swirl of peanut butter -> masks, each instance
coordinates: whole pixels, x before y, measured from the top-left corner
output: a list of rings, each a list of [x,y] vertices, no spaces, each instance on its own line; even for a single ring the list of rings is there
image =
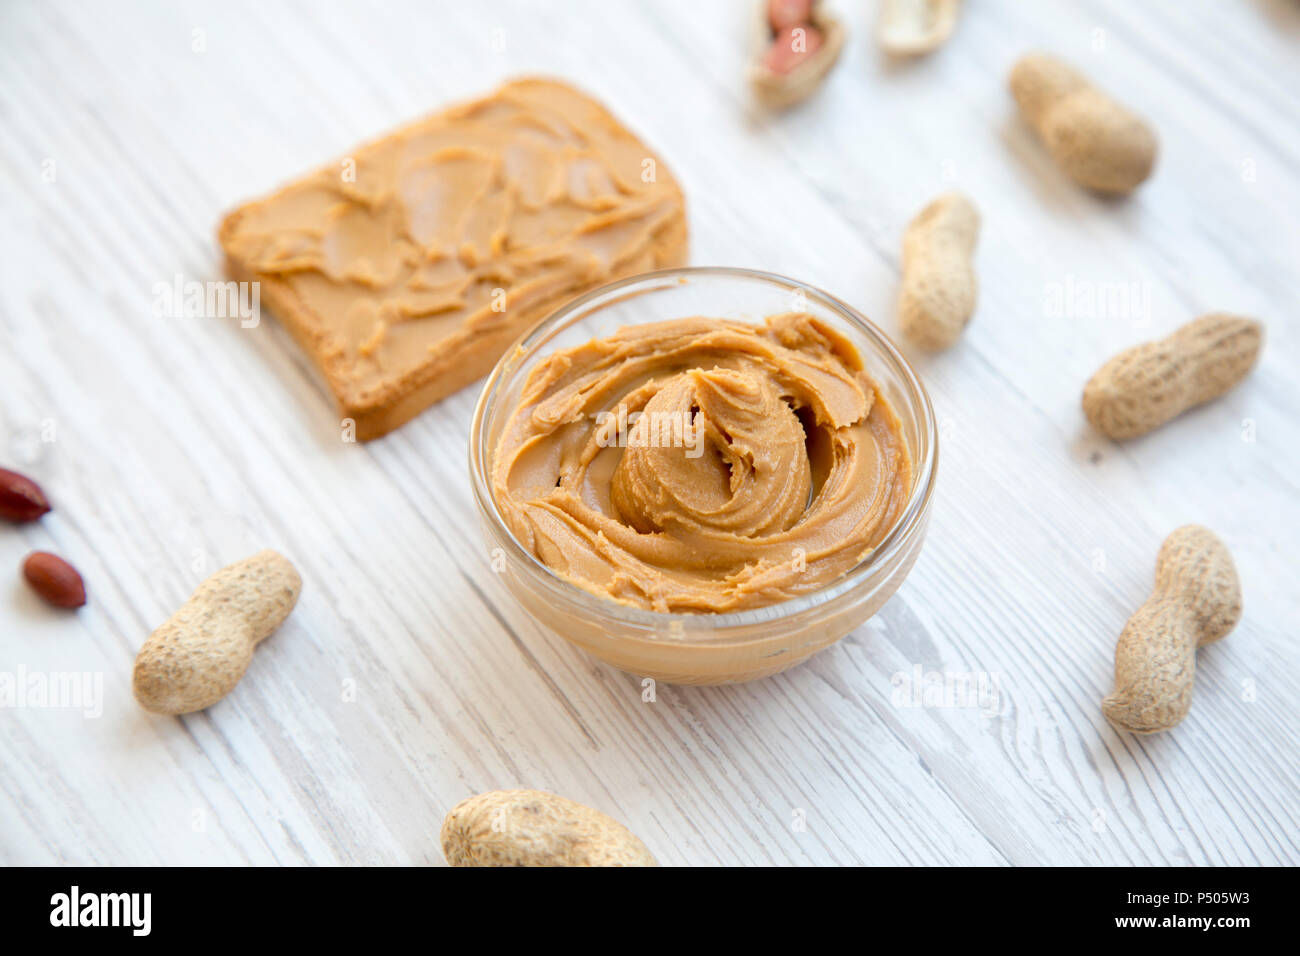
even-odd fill
[[[494,448],[492,483],[497,505],[518,541],[556,574],[593,593],[660,612],[726,612],[766,606],[823,588],[864,560],[900,518],[911,490],[912,464],[898,421],[849,341],[810,314],[790,313],[768,318],[762,326],[720,319],[688,318],[623,328],[612,336],[552,353],[532,370]]]

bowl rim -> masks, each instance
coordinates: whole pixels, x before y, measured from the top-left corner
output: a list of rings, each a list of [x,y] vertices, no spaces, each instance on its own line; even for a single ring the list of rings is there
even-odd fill
[[[589,606],[593,611],[659,632],[680,633],[685,627],[696,631],[702,623],[713,633],[771,623],[834,603],[862,586],[893,559],[923,526],[933,496],[938,460],[938,430],[932,401],[916,370],[885,333],[858,310],[816,286],[770,271],[728,266],[692,266],[646,272],[610,282],[567,301],[525,331],[503,353],[486,380],[475,405],[469,437],[468,457],[474,496],[482,518],[489,521],[528,570],[571,601]],[[626,604],[588,590],[559,574],[523,547],[504,520],[491,491],[490,449],[483,433],[488,421],[487,413],[499,391],[508,366],[525,359],[543,337],[595,301],[632,286],[647,286],[646,291],[709,276],[754,281],[803,292],[839,314],[866,336],[878,353],[870,358],[884,358],[893,364],[918,408],[919,447],[914,454],[915,481],[904,512],[877,546],[858,564],[822,588],[795,598],[748,610],[716,613],[656,611]]]

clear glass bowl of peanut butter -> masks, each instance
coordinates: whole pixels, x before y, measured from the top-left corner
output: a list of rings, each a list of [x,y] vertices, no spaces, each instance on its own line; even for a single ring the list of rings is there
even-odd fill
[[[770,273],[730,268],[688,268],[649,273],[612,283],[569,302],[522,337],[502,358],[484,385],[471,428],[469,470],[493,566],[515,598],[547,628],[627,673],[676,683],[711,684],[755,679],[780,672],[839,640],[875,613],[896,591],[919,555],[928,521],[939,452],[933,407],[917,374],[884,333],[848,305],[811,286]]]

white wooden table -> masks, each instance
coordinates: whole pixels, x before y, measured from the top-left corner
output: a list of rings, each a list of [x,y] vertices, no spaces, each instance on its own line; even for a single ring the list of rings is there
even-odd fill
[[[467,794],[514,785],[552,789],[624,819],[667,864],[1251,864],[1300,862],[1297,545],[1300,517],[1297,314],[1300,8],[1284,0],[969,4],[947,49],[913,65],[883,62],[871,34],[874,4],[837,2],[851,32],[844,57],[814,101],[777,118],[754,109],[745,79],[750,3],[669,2],[320,4],[216,1],[200,3],[7,3],[0,7],[0,463],[35,475],[57,507],[39,524],[1,528],[0,673],[101,675],[100,715],[50,705],[0,708],[0,863],[436,863],[442,814]],[[941,356],[915,355],[943,425],[939,490],[928,541],[911,578],[875,620],[794,672],[745,686],[659,689],[648,704],[637,679],[599,664],[533,624],[492,574],[472,509],[464,458],[476,388],[466,389],[380,442],[348,445],[313,370],[277,324],[155,316],[154,284],[221,277],[213,232],[220,213],[402,122],[521,73],[567,77],[595,94],[663,154],[687,190],[694,262],[766,268],[816,283],[893,329],[901,227],[927,199],[952,187],[970,192],[983,211],[980,308],[961,344]],[[1246,616],[1232,636],[1200,654],[1193,712],[1175,732],[1144,740],[1114,732],[1100,715],[1117,633],[1151,588],[1155,552],[1166,533],[1186,521],[1208,524],[1232,547],[1244,585]],[[226,701],[185,719],[150,717],[130,696],[134,652],[207,573],[264,546],[291,555],[306,581],[298,608]],[[1214,309],[1260,316],[1270,331],[1261,365],[1239,390],[1142,440],[1118,446],[1088,431],[1079,409],[1080,386],[1106,356]],[[1066,182],[1016,116],[1004,80],[1014,58],[1035,46],[1070,58],[1157,123],[1163,148],[1156,176],[1127,202],[1100,201]],[[91,603],[75,614],[51,613],[16,578],[22,557],[34,549],[59,551],[83,571]],[[915,705],[910,681],[985,677],[997,694]]]

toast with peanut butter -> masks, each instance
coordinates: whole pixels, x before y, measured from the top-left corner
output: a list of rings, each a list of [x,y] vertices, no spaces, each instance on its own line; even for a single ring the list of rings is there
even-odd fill
[[[591,98],[559,81],[533,78],[511,81],[489,95],[419,120],[277,191],[232,211],[219,226],[219,240],[233,279],[259,282],[261,297],[318,366],[345,417],[354,420],[357,439],[374,439],[403,424],[435,402],[486,374],[513,340],[564,302],[609,280],[685,263],[688,244],[684,200],[679,186],[658,157]]]

